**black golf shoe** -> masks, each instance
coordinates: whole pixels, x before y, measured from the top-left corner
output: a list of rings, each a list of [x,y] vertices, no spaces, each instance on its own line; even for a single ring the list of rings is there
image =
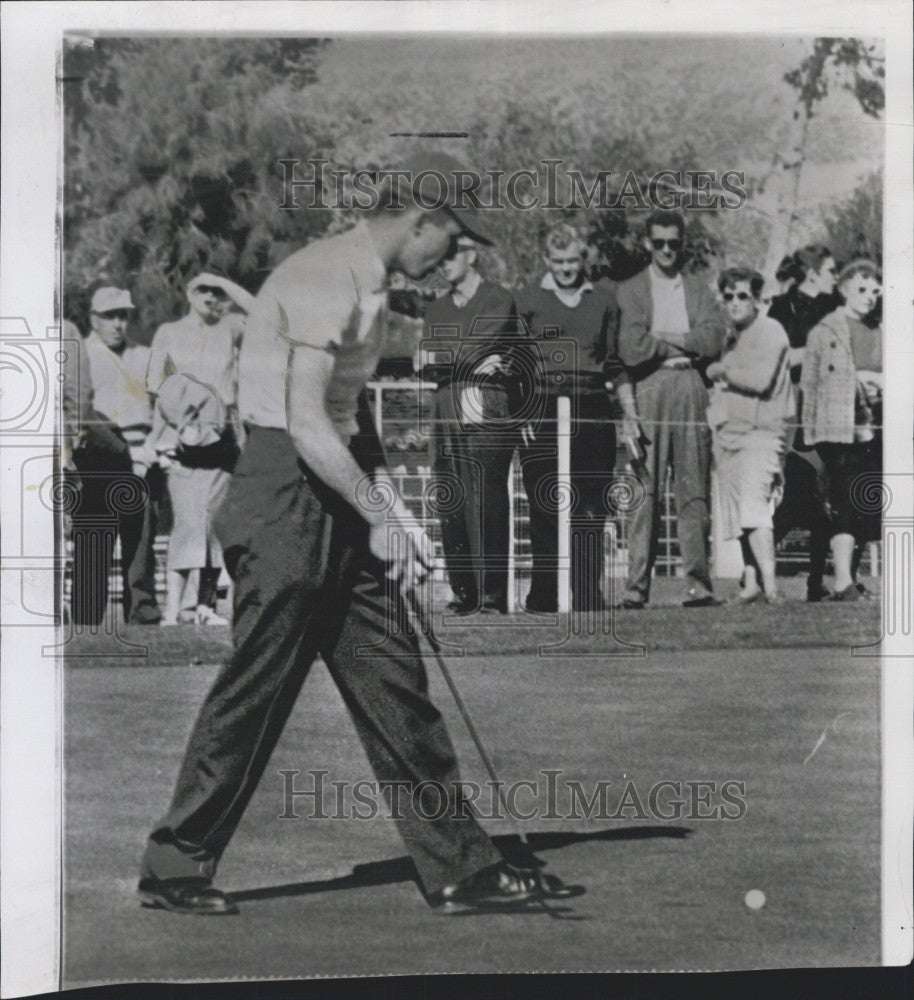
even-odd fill
[[[463,910],[493,910],[519,908],[543,898],[547,893],[538,871],[516,868],[504,862],[485,868],[454,885],[446,886],[439,892],[429,897],[430,904],[445,913],[451,913]]]
[[[238,913],[238,907],[227,895],[213,887],[208,879],[190,878],[161,880],[149,878],[142,878],[139,883],[137,893],[144,906],[182,914],[213,916],[233,915]]]

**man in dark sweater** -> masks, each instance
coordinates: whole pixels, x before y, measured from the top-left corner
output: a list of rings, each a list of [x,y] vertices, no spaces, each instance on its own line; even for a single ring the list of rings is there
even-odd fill
[[[556,612],[558,600],[558,553],[557,436],[556,419],[558,394],[566,394],[573,398],[570,461],[573,498],[570,514],[572,521],[571,571],[574,609],[582,612],[602,609],[602,534],[607,511],[606,497],[616,459],[616,437],[608,386],[611,381],[628,420],[636,420],[631,386],[617,355],[618,310],[614,285],[607,280],[589,281],[585,275],[586,245],[579,233],[566,222],[555,225],[546,235],[544,259],[548,271],[539,282],[528,285],[517,294],[518,312],[537,346],[538,402],[536,421],[524,428],[521,455],[524,483],[530,506],[530,535],[533,558],[532,584],[524,606],[531,612]]]
[[[441,526],[443,550],[454,597],[448,609],[461,616],[479,611],[506,613],[509,524],[510,518],[508,484],[512,454],[520,439],[513,417],[519,402],[518,380],[512,373],[512,359],[516,346],[516,311],[511,293],[495,283],[483,280],[476,267],[477,244],[469,237],[460,237],[438,270],[451,287],[450,291],[427,306],[420,364],[423,377],[437,383],[432,462],[436,487],[433,495]]]

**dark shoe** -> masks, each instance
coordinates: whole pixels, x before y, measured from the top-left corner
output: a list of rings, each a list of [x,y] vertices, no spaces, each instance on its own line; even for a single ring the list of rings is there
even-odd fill
[[[821,584],[807,585],[807,597],[806,599],[808,603],[818,603],[822,601],[830,599],[832,595],[830,591]]]
[[[636,598],[625,598],[613,607],[617,610],[643,610],[646,605],[646,601]]]
[[[455,885],[447,886],[430,898],[430,903],[448,913],[464,909],[491,910],[501,908],[514,908],[542,898],[547,892],[542,883],[539,873],[535,870],[515,868],[505,861],[484,869]]]
[[[522,608],[525,612],[537,614],[553,613],[557,613],[557,602],[553,601],[545,601],[529,595],[521,603]]]
[[[688,608],[713,607],[719,606],[725,603],[722,599],[718,599],[711,593],[700,596],[693,597],[691,596],[682,602],[682,606]]]
[[[838,602],[854,602],[862,600],[862,596],[857,588],[854,584],[851,584],[843,590],[833,593],[830,600]]]
[[[212,915],[233,915],[239,912],[236,904],[224,893],[212,887],[211,883],[205,879],[176,879],[160,880],[149,878],[142,878],[138,886],[138,895],[144,906],[163,909],[176,913],[207,916]]]
[[[856,583],[855,586],[862,598],[867,599],[873,599],[875,595],[862,584],[860,583]]]

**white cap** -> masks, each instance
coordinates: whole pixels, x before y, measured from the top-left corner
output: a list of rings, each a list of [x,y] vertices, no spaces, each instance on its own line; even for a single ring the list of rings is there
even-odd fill
[[[95,313],[103,313],[123,309],[135,309],[129,291],[114,287],[107,286],[96,289],[91,301],[91,311]]]

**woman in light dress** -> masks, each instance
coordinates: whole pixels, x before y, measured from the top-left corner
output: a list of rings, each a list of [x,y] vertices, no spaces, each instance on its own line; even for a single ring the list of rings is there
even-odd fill
[[[243,432],[237,421],[237,356],[243,329],[244,315],[253,299],[247,292],[221,276],[203,272],[189,283],[187,293],[190,309],[180,320],[160,326],[153,339],[146,383],[155,405],[151,444],[167,474],[174,523],[169,542],[167,562],[167,596],[163,627],[189,621],[207,625],[228,625],[215,611],[218,580],[223,566],[222,551],[212,529],[212,516],[222,499],[237,457]]]

